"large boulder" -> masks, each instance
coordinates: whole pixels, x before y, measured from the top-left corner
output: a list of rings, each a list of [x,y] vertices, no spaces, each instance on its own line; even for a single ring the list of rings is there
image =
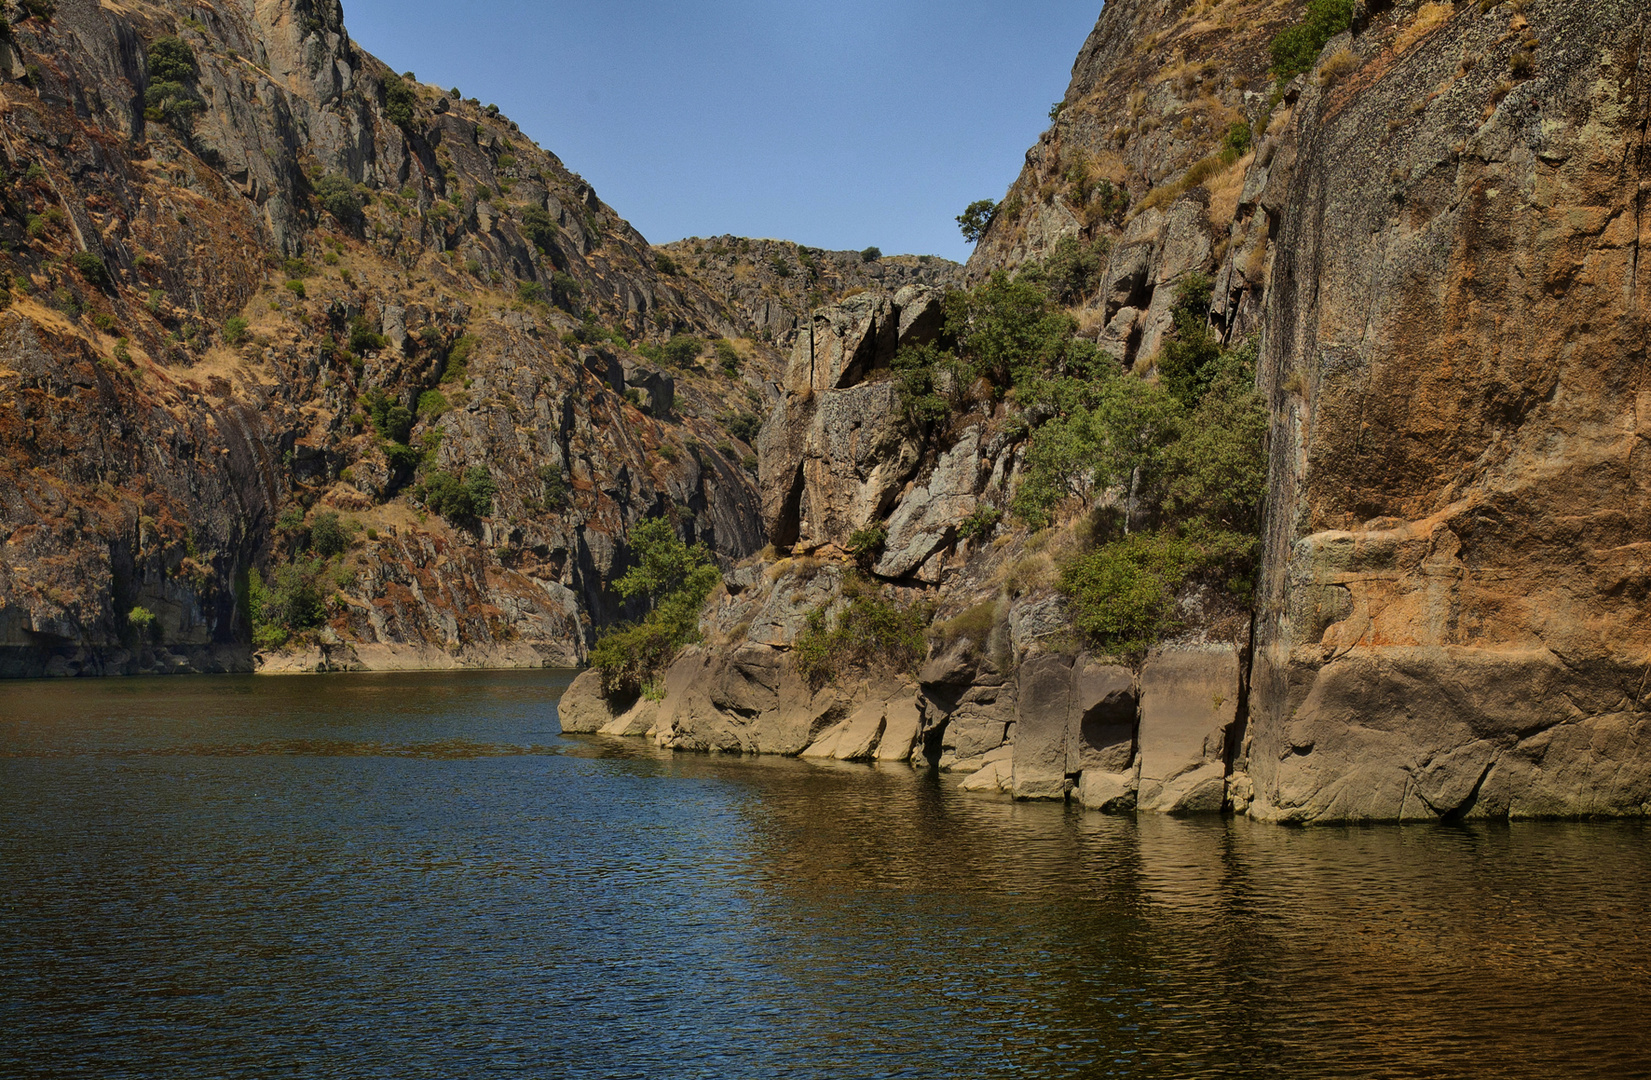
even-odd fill
[[[1242,689],[1242,656],[1235,647],[1219,646],[1166,648],[1152,651],[1141,671],[1138,737],[1140,750],[1138,808],[1177,813],[1220,812],[1225,804],[1229,732],[1233,730]]]
[[[1135,678],[1127,667],[1102,663],[1089,658],[1043,654],[1026,661],[1020,668],[1017,718],[1011,767],[1011,791],[1019,799],[1064,798],[1076,785],[1083,771],[1121,772],[1132,763],[1134,746]]]

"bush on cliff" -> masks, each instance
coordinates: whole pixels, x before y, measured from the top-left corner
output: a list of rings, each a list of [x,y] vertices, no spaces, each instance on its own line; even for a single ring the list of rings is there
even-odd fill
[[[267,581],[256,569],[249,571],[247,590],[248,613],[252,628],[254,645],[260,648],[278,648],[287,643],[294,634],[319,626],[326,615],[321,582],[324,564],[320,559],[300,559],[273,569]]]
[[[1278,33],[1271,45],[1272,71],[1282,83],[1310,70],[1318,55],[1330,39],[1351,28],[1354,0],[1309,0],[1303,21]]]
[[[687,545],[679,538],[671,521],[661,518],[638,522],[627,536],[634,565],[614,583],[614,590],[626,599],[645,598],[651,608],[640,622],[615,627],[601,635],[590,653],[591,665],[600,672],[604,696],[616,701],[630,700],[654,685],[680,647],[697,639],[700,608],[721,577],[703,544]]]
[[[450,520],[464,522],[491,515],[493,508],[493,499],[497,492],[497,486],[486,468],[480,465],[471,467],[462,474],[446,470],[435,471],[423,479],[415,490],[415,495],[433,511]]]
[[[924,607],[899,605],[850,581],[843,587],[848,603],[832,620],[825,606],[809,613],[804,631],[794,642],[793,651],[799,673],[815,690],[850,672],[895,671],[914,673],[927,653],[926,630],[932,613]]]

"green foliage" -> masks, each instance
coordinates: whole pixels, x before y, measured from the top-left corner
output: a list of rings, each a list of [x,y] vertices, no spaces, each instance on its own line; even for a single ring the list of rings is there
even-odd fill
[[[676,276],[681,272],[677,263],[667,253],[655,251],[654,256],[654,265],[658,272],[670,276]]]
[[[144,606],[135,606],[126,614],[126,620],[128,625],[137,637],[159,640],[162,628],[155,614]]]
[[[349,351],[358,355],[382,350],[387,347],[387,339],[373,328],[372,324],[364,316],[357,316],[351,320],[347,347]]]
[[[1150,532],[1134,534],[1076,557],[1062,569],[1059,588],[1069,598],[1074,629],[1095,644],[1119,655],[1139,655],[1176,626],[1173,607],[1175,596],[1199,561],[1196,549],[1173,534]]]
[[[248,338],[248,320],[239,316],[235,316],[226,320],[222,328],[222,338],[225,343],[232,347],[242,344]]]
[[[736,376],[740,370],[741,359],[738,352],[732,343],[725,338],[717,338],[711,343],[720,367],[729,376]]]
[[[638,522],[630,531],[628,540],[633,566],[613,584],[616,592],[627,599],[646,599],[650,610],[640,622],[616,628],[601,635],[591,652],[591,664],[601,672],[604,695],[615,700],[634,698],[645,686],[654,683],[681,646],[698,639],[697,623],[701,606],[721,576],[703,545],[688,546],[677,535],[673,524],[664,518]]]
[[[544,286],[538,282],[528,281],[519,281],[517,287],[517,299],[526,304],[540,304],[548,302],[547,292]]]
[[[1238,121],[1229,126],[1223,141],[1223,149],[1226,155],[1235,160],[1250,151],[1253,139],[1253,133],[1250,123],[1243,121]]]
[[[313,187],[315,194],[323,209],[344,226],[352,226],[360,217],[365,201],[359,186],[344,176],[329,173],[315,181]]]
[[[432,389],[422,392],[418,399],[416,409],[416,415],[429,421],[433,421],[450,411],[452,406],[446,396],[438,390]]]
[[[404,473],[417,469],[423,463],[424,454],[419,450],[407,444],[390,442],[383,447],[387,462],[393,470]]]
[[[981,505],[966,519],[958,526],[957,535],[964,540],[988,537],[996,527],[1002,516],[1000,510],[988,505]]]
[[[1282,83],[1310,70],[1318,55],[1330,39],[1351,28],[1354,0],[1309,0],[1303,21],[1280,32],[1271,43],[1272,71]]]
[[[550,254],[556,250],[555,241],[560,228],[545,209],[535,207],[525,211],[523,215],[523,232],[527,239],[544,254]]]
[[[407,407],[378,388],[374,388],[363,398],[366,409],[376,431],[384,438],[396,443],[407,444],[414,421],[414,415]]]
[[[405,129],[412,125],[418,99],[415,90],[402,78],[393,74],[388,74],[382,79],[385,99],[384,113],[387,119],[398,126]]]
[[[973,201],[965,208],[964,212],[955,219],[959,225],[965,240],[970,243],[976,243],[984,234],[997,214],[998,204],[991,199]]]
[[[157,39],[150,45],[147,56],[150,80],[186,83],[193,81],[199,72],[192,46],[175,36],[166,36]]]
[[[550,285],[553,302],[559,307],[571,313],[577,313],[584,290],[579,281],[563,271],[557,271],[552,274]]]
[[[883,254],[879,248],[875,246],[871,246],[861,251],[860,256],[863,263],[869,263],[877,261],[881,259]]]
[[[686,367],[698,357],[705,344],[698,338],[690,335],[673,335],[661,348],[660,357],[662,362],[675,367]]]
[[[735,438],[748,444],[754,444],[763,423],[762,419],[750,413],[734,413],[718,417],[725,429]]]
[[[112,278],[103,259],[89,251],[76,251],[69,258],[70,263],[88,284],[101,288],[107,288]]]
[[[462,474],[445,470],[433,472],[415,489],[415,494],[433,511],[450,520],[464,522],[492,514],[492,501],[497,492],[497,486],[484,466],[472,466]]]
[[[1037,393],[1040,380],[1067,375],[1088,376],[1103,360],[1095,346],[1076,337],[1077,325],[1072,316],[1057,306],[1034,278],[1024,275],[1013,278],[999,270],[972,292],[956,292],[947,297],[946,336],[954,341],[971,374],[986,377],[999,392],[1013,386],[1022,400]]]
[[[1074,236],[1060,239],[1047,259],[1028,268],[1021,275],[1025,280],[1042,286],[1051,299],[1061,305],[1075,305],[1086,299],[1098,284],[1100,276],[1105,268],[1110,244],[1104,237],[1086,245]]]
[[[555,510],[563,509],[569,504],[572,492],[572,488],[563,470],[551,465],[540,466],[536,474],[543,487],[543,500],[546,507]]]
[[[285,289],[301,300],[307,297],[307,287],[304,281],[296,279],[285,281]]]
[[[310,526],[309,535],[309,545],[312,551],[323,558],[331,558],[341,554],[348,549],[350,537],[348,531],[341,521],[337,513],[328,511],[318,514]]]
[[[867,590],[852,597],[833,622],[824,607],[809,614],[804,631],[795,640],[792,651],[800,675],[815,689],[851,672],[884,670],[914,672],[926,654],[925,630],[929,613],[924,607],[901,607]]]
[[[881,522],[877,522],[852,532],[845,546],[846,551],[864,568],[869,568],[883,551],[889,535],[887,525]]]
[[[475,347],[475,340],[472,336],[466,335],[457,339],[450,348],[440,381],[446,383],[460,381],[465,377],[468,361]]]
[[[300,559],[274,568],[267,583],[256,569],[249,571],[247,595],[254,644],[261,648],[277,648],[285,644],[293,635],[320,625],[325,615],[322,585],[323,563],[317,559]]]
[[[1209,324],[1209,297],[1212,284],[1208,277],[1195,273],[1187,276],[1178,286],[1172,312],[1174,333],[1166,342],[1157,362],[1157,367],[1164,384],[1183,406],[1190,408],[1200,400],[1209,387],[1222,352],[1219,340]]]
[[[195,116],[205,108],[190,86],[180,81],[151,81],[145,91],[145,119],[168,124],[181,133],[187,134],[193,127]]]
[[[49,22],[55,14],[56,5],[55,0],[19,0],[18,6],[25,17],[38,19],[43,22]]]

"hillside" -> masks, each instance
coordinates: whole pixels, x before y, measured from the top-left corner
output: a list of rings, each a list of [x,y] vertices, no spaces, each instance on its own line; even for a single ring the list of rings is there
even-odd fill
[[[709,338],[739,334],[740,320],[690,278],[661,272],[647,243],[584,182],[492,108],[396,74],[350,42],[336,3],[294,0],[252,6],[65,0],[12,24],[0,50],[5,310],[0,320],[0,670],[7,674],[248,669],[255,639],[277,664],[575,663],[593,631],[624,611],[606,583],[625,560],[625,529],[641,515],[668,511],[711,550],[736,558],[761,547],[748,419],[764,410],[777,356],[755,340],[735,346],[732,366],[707,350]]]

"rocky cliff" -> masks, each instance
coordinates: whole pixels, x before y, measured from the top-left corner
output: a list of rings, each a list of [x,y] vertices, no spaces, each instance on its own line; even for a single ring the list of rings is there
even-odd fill
[[[922,340],[923,294],[872,294],[817,312],[796,346],[761,444],[766,537],[792,555],[730,575],[701,622],[707,638],[673,667],[663,697],[619,716],[573,709],[573,726],[652,734],[666,745],[929,762],[967,774],[966,786],[1030,797],[1074,797],[1093,807],[1236,811],[1288,823],[1651,813],[1644,636],[1646,279],[1639,255],[1647,226],[1651,16],[1637,3],[1351,4],[1348,31],[1331,35],[1304,75],[1274,86],[1270,41],[1304,16],[1302,4],[1111,0],[1076,65],[1071,90],[988,228],[969,269],[973,279],[1063,252],[1092,266],[1072,302],[1087,337],[1151,379],[1184,283],[1209,278],[1211,323],[1226,342],[1256,337],[1272,424],[1262,566],[1253,623],[1215,620],[1127,665],[1077,649],[1040,565],[1064,534],[970,525],[1020,482],[1024,430],[1002,413],[960,419],[943,445],[921,445],[899,423],[885,367],[900,343]],[[809,611],[842,610],[866,587],[895,603],[931,605],[928,657],[913,677],[805,686],[793,657]],[[855,531],[883,521],[889,542],[858,575],[849,566]]]
[[[643,515],[671,514],[684,534],[733,559],[762,546],[753,460],[738,419],[765,411],[777,356],[755,340],[736,347],[738,375],[690,347],[669,371],[644,356],[673,336],[739,335],[743,324],[692,279],[660,271],[653,249],[579,178],[492,108],[396,74],[352,44],[332,0],[213,4],[61,2],[30,5],[0,40],[0,232],[6,303],[0,326],[0,673],[11,675],[243,669],[253,665],[254,578],[305,602],[277,666],[578,662],[593,631],[625,613],[607,582],[626,563],[625,529]],[[321,565],[311,527],[336,513],[351,536]]]

